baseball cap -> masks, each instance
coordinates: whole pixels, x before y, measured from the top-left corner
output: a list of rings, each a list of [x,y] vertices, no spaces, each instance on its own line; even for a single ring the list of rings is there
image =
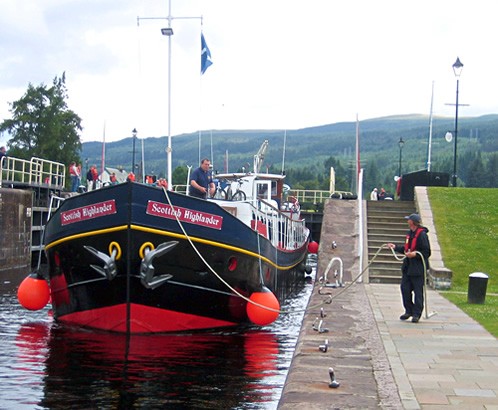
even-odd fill
[[[416,223],[420,223],[421,221],[420,215],[415,213],[412,214],[408,216],[405,216],[405,219],[410,220],[411,220]]]

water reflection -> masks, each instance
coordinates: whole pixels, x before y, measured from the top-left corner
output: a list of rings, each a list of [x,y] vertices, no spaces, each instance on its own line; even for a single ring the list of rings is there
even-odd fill
[[[91,331],[59,325],[52,321],[48,309],[40,312],[27,312],[18,306],[14,292],[3,296],[1,311],[1,334],[5,349],[0,352],[0,379],[5,387],[0,394],[0,408],[60,409],[77,408],[121,409],[159,408],[248,409],[273,409],[277,406],[298,335],[303,312],[282,316],[269,328],[238,331],[173,335],[125,335]],[[301,293],[281,307],[287,310],[302,310],[306,305],[311,289],[309,284]]]
[[[46,361],[44,397],[40,404],[48,408],[77,407],[93,404],[100,408],[176,407],[231,408],[247,400],[253,402],[261,399],[259,393],[255,394],[248,390],[248,384],[258,382],[265,377],[274,375],[277,367],[278,345],[275,335],[271,332],[257,331],[240,334],[208,334],[127,336],[95,333],[53,326],[48,344],[49,354]]]

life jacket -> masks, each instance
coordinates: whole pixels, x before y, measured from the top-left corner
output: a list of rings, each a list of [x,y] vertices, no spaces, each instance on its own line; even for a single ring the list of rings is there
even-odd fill
[[[424,231],[424,227],[420,227],[415,231],[415,235],[411,238],[410,239],[411,234],[410,233],[406,235],[406,237],[404,249],[405,253],[408,252],[417,250],[416,249],[416,245],[417,239],[422,231]]]

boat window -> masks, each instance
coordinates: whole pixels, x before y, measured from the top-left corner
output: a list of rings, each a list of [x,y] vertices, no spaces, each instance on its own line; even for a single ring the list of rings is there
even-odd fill
[[[277,181],[271,181],[272,186],[271,189],[271,194],[273,198],[274,196],[278,195],[277,185]]]
[[[260,181],[262,182],[257,182],[256,187],[257,197],[261,199],[270,200],[271,198],[269,189],[271,189],[271,181]]]

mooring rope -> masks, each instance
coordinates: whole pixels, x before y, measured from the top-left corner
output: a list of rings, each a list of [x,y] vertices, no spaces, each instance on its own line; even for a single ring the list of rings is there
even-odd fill
[[[330,293],[320,293],[323,286],[318,290],[319,294],[323,296],[327,296],[327,298],[321,302],[302,309],[292,310],[284,310],[276,309],[263,305],[252,300],[247,297],[234,288],[219,275],[209,264],[197,248],[186,231],[182,223],[179,219],[177,212],[172,212],[181,230],[196,253],[205,265],[228,289],[247,302],[266,310],[281,314],[290,314],[304,312],[320,307],[326,304],[331,304],[332,301],[340,296],[359,280],[364,273],[370,266],[383,248],[387,247],[387,244],[381,245],[369,262],[355,278],[338,292],[334,294]],[[172,211],[176,211],[169,196],[167,189],[163,187],[163,191]],[[393,249],[390,249],[397,260],[402,260],[406,257],[398,258]],[[424,258],[422,257],[424,268],[424,279],[425,277],[426,268]],[[259,245],[259,233],[258,235],[258,247]],[[424,280],[424,292],[425,290],[425,278]]]
[[[172,203],[167,190],[163,187],[163,191],[170,206],[172,210],[176,220],[181,230],[196,253],[208,269],[230,290],[238,296],[247,302],[259,307],[273,312],[279,313],[291,313],[289,312],[271,308],[258,303],[250,299],[238,291],[234,288],[219,275],[209,264],[202,255],[193,242],[190,237],[187,233],[182,223],[179,219],[174,207]]]

